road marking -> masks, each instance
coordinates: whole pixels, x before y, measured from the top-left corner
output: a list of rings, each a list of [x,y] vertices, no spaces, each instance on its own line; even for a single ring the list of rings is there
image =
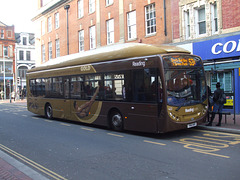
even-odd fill
[[[35,119],[39,119],[41,118],[33,117],[31,118]]]
[[[50,122],[50,123],[54,121],[48,120],[43,120],[46,122]]]
[[[234,137],[232,136],[236,137],[239,137],[240,139],[240,135],[230,133],[218,132],[211,131],[207,130],[201,130],[193,129],[189,129],[193,131],[207,132],[211,134],[223,135],[224,137],[229,136]]]
[[[67,127],[71,126],[71,125],[63,123],[59,123],[64,126],[69,126]]]
[[[35,162],[20,154],[1,144],[0,145],[0,149],[1,149],[6,152],[17,158],[21,160],[27,164],[37,169],[43,173],[54,179],[59,180],[67,180],[67,179],[56,173]]]
[[[158,145],[163,145],[161,146],[167,145],[162,143],[150,141],[146,140],[144,140],[144,142]]]
[[[240,144],[240,139],[239,139],[235,141],[225,140],[215,138],[211,138],[198,136],[194,136],[195,138],[199,138],[203,139],[212,140],[216,141],[225,142],[231,145],[233,145]]]
[[[228,156],[214,153],[226,148],[227,148],[231,145],[235,145],[240,144],[240,136],[235,134],[218,132],[211,131],[205,130],[195,130],[193,131],[198,131],[203,133],[202,136],[193,136],[189,138],[184,138],[180,139],[177,141],[172,141],[176,143],[183,144],[184,146],[182,147],[189,149],[193,150],[192,151],[205,154],[215,156],[226,158],[230,158],[230,156]]]
[[[124,137],[124,136],[116,134],[111,133],[107,133],[107,134],[112,136],[121,137],[121,138]]]
[[[85,128],[81,127],[81,129],[89,131],[95,131],[93,129]]]
[[[21,115],[24,117],[29,117],[26,115]]]

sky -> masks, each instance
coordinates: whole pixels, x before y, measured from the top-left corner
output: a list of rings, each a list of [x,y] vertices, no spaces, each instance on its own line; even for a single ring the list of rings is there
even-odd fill
[[[15,27],[15,33],[26,32],[30,33],[34,33],[35,31],[34,25],[32,21],[31,20],[34,16],[36,14],[37,6],[37,1],[39,0],[0,0],[0,21],[5,24],[9,26],[14,25]]]

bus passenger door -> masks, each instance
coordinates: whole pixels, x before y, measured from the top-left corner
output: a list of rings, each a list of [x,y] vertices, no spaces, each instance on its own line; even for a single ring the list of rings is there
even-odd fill
[[[132,102],[126,104],[128,109],[128,117],[124,122],[125,128],[128,130],[134,130],[146,132],[156,132],[158,127],[158,114],[159,108],[158,110],[157,94],[158,96],[157,89],[157,84],[156,80],[157,69],[150,69],[144,68],[146,69],[138,69],[133,71],[132,76],[132,92],[131,90],[132,96]]]
[[[63,101],[64,105],[63,103],[64,109],[64,118],[69,119],[70,119],[71,115],[71,107],[70,92],[69,87],[70,89],[70,82],[69,78],[63,78],[64,94],[64,103]]]

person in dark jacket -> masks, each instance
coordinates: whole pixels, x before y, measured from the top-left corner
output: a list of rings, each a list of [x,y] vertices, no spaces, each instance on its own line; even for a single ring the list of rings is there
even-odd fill
[[[216,87],[217,89],[214,91],[213,98],[214,105],[213,106],[212,116],[210,122],[206,125],[208,126],[212,126],[212,123],[215,117],[215,115],[218,111],[219,115],[219,121],[217,125],[215,126],[221,126],[222,115],[223,103],[219,102],[219,99],[222,93],[223,95],[224,91],[221,89],[220,88],[220,82],[217,82]]]

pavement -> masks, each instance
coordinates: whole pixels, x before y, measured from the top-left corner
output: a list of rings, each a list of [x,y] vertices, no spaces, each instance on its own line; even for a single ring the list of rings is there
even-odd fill
[[[43,180],[48,179],[34,170],[17,160],[10,156],[6,153],[0,150],[0,180]],[[215,126],[218,122],[218,115],[216,115],[212,126],[200,125],[196,128],[200,129],[216,131],[231,133],[240,134],[240,115],[235,115],[235,122],[234,119],[234,115],[226,115],[228,116],[223,115],[222,122],[221,126]],[[19,100],[13,101],[12,99],[11,103],[14,104],[25,106],[27,105],[27,103],[26,99],[22,99],[24,100]],[[0,104],[6,104],[10,103],[10,102],[9,98],[8,100],[0,100]],[[1,147],[2,146],[0,143],[0,148],[5,149]]]

